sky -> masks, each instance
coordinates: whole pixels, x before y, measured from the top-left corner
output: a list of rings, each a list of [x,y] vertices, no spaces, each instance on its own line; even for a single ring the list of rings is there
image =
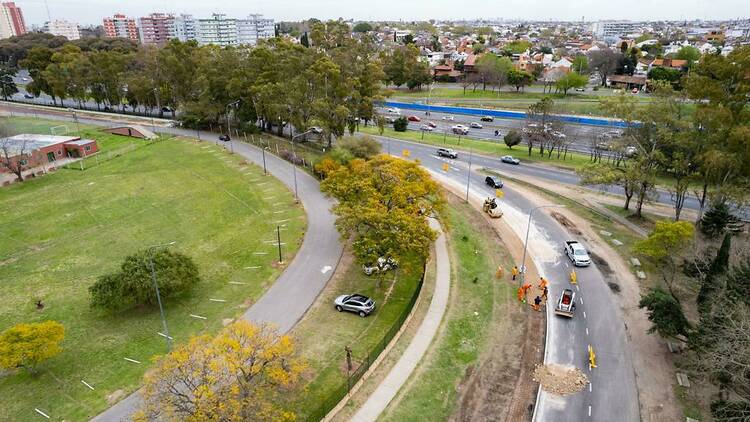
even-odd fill
[[[351,0],[223,0],[219,2],[207,0],[47,0],[51,19],[64,19],[84,25],[101,24],[102,18],[120,12],[133,17],[143,16],[153,12],[189,13],[197,17],[206,17],[213,13],[223,13],[233,17],[242,17],[252,13],[260,13],[278,21],[301,20],[313,17],[320,19],[350,18],[357,20],[405,20],[494,18],[542,20],[551,19],[560,20],[593,21],[601,19],[651,20],[720,19],[750,18],[750,0],[630,0],[625,2],[606,0],[501,0],[472,2],[470,7],[460,7],[463,3],[452,0],[377,0],[373,1]],[[22,8],[27,25],[42,24],[48,19],[44,0],[15,0],[16,4]]]

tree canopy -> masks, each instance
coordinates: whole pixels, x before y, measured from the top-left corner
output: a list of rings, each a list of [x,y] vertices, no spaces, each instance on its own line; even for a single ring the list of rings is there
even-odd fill
[[[0,334],[0,367],[7,369],[22,368],[33,370],[39,364],[59,354],[62,350],[59,344],[63,341],[65,331],[63,325],[55,321],[46,321],[41,323],[17,324]]]

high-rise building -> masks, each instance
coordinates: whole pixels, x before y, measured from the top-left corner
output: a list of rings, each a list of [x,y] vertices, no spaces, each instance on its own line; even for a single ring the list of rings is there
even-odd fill
[[[0,4],[0,38],[8,38],[12,36],[18,36],[27,33],[22,11],[14,2],[4,2]]]
[[[153,13],[148,16],[139,18],[138,23],[141,43],[146,44],[165,45],[170,39],[175,38],[175,27],[174,29],[175,18],[173,14]]]
[[[250,14],[247,19],[241,19],[237,20],[237,44],[256,45],[259,40],[271,38],[275,36],[275,31],[274,20],[265,18],[259,14]]]
[[[135,19],[126,16],[118,13],[113,15],[113,17],[108,17],[103,19],[103,28],[106,37],[113,38],[125,38],[137,41],[139,40],[138,29],[136,25]]]
[[[228,18],[223,14],[212,14],[211,18],[197,20],[196,31],[198,42],[202,45],[212,44],[222,46],[230,46],[237,45],[237,20],[233,18]]]
[[[623,21],[600,21],[592,23],[592,31],[599,39],[620,37],[640,31],[641,24],[639,22]]]
[[[174,30],[173,37],[183,42],[197,39],[196,22],[192,15],[184,14],[179,15],[181,16],[176,16],[174,20]]]
[[[76,40],[80,39],[80,32],[78,24],[63,20],[54,20],[49,22],[46,22],[43,28],[43,32],[49,33],[53,35],[66,37],[69,40]]]

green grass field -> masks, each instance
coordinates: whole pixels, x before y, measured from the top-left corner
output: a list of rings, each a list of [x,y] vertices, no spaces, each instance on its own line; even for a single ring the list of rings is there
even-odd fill
[[[39,419],[33,408],[38,408],[56,420],[83,421],[109,406],[107,397],[116,392],[121,396],[138,388],[153,356],[166,352],[165,339],[156,334],[161,328],[158,310],[150,308],[112,314],[90,308],[87,288],[101,275],[116,269],[127,255],[154,244],[177,241],[171,248],[194,258],[203,281],[189,294],[166,300],[165,309],[170,331],[176,342],[185,342],[191,334],[218,331],[224,319],[237,317],[267,289],[282,271],[276,266],[277,250],[273,244],[277,224],[284,226],[281,232],[285,262],[296,252],[306,225],[302,208],[294,205],[293,196],[278,180],[262,175],[262,170],[212,144],[176,139],[149,144],[128,138],[102,135],[93,128],[83,129],[106,150],[131,142],[140,143],[140,148],[86,171],[61,169],[50,175],[0,189],[0,268],[4,300],[0,301],[0,331],[20,322],[59,321],[67,328],[62,353],[40,366],[37,376],[23,371],[0,374],[0,420],[26,421]],[[57,122],[30,121],[26,119],[13,122],[28,132],[34,127],[40,132]],[[38,312],[34,304],[40,298],[47,306]],[[205,316],[207,320],[192,318],[190,314]],[[137,364],[123,360],[127,357],[143,363]],[[93,391],[83,385],[82,380],[95,387]],[[227,302],[208,301],[216,298]]]
[[[411,258],[402,261],[393,279],[394,273],[389,272],[379,287],[376,276],[366,276],[360,265],[353,263],[341,276],[337,276],[328,286],[306,318],[294,328],[293,334],[298,340],[302,357],[307,360],[310,367],[310,373],[304,386],[304,393],[295,397],[291,406],[296,412],[299,420],[304,420],[346,383],[346,358],[344,347],[350,346],[355,366],[366,359],[367,353],[379,343],[405,310],[423,274],[424,264],[419,260]],[[376,311],[365,319],[353,313],[338,313],[333,306],[333,301],[339,294],[361,293],[372,298],[376,301]]]

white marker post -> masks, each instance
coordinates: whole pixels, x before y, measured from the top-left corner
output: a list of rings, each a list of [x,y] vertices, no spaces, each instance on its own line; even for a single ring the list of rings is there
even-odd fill
[[[48,419],[50,419],[50,416],[43,412],[37,408],[34,408],[35,411],[42,416]]]
[[[81,380],[81,384],[82,383],[88,388],[93,391],[94,389],[94,387],[90,385],[90,384],[83,380]]]

